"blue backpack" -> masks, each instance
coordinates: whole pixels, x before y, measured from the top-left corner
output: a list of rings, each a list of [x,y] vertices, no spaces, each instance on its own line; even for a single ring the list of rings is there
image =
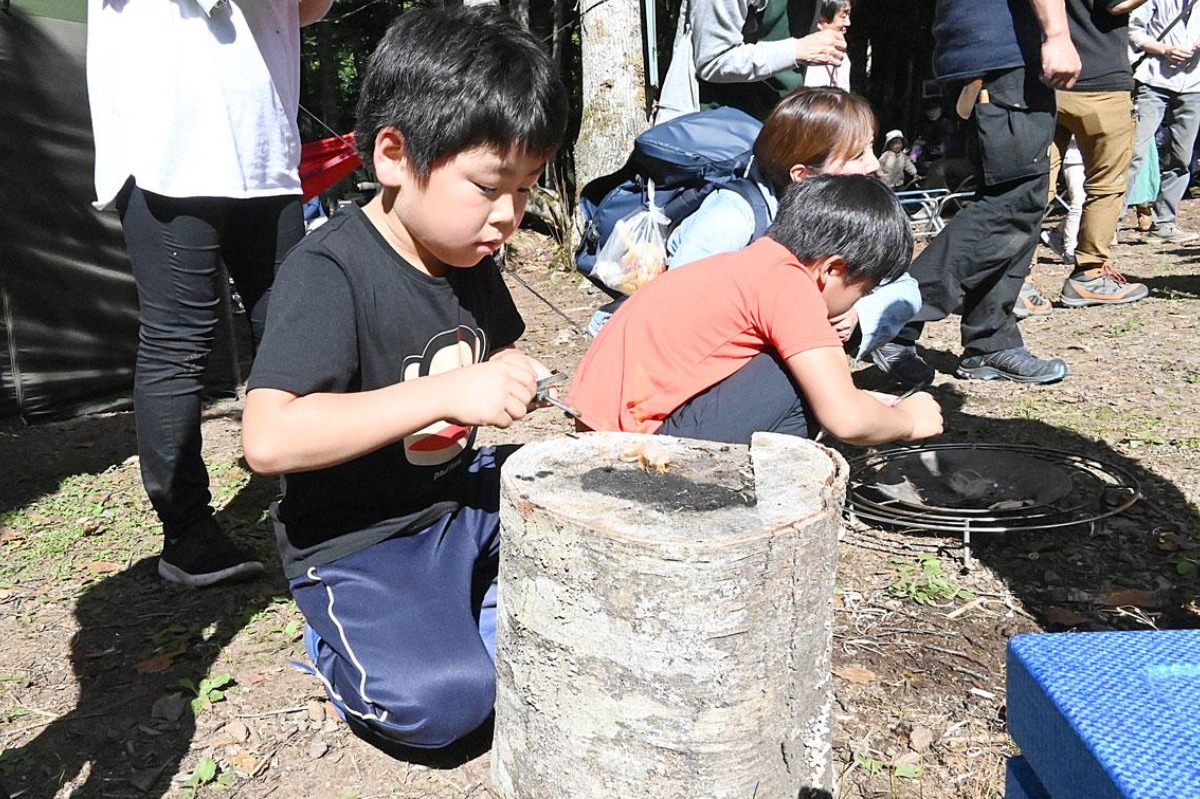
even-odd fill
[[[582,238],[575,255],[576,268],[585,275],[591,277],[598,253],[619,221],[647,207],[646,180],[653,180],[656,204],[670,220],[670,230],[695,211],[709,193],[718,188],[734,190],[752,206],[755,220],[755,238],[763,234],[770,222],[766,201],[754,181],[744,177],[752,161],[754,142],[762,126],[759,121],[737,109],[722,106],[716,109],[685,114],[648,129],[635,140],[633,151],[626,163],[617,171],[589,182],[582,190],[579,200],[583,223]],[[612,289],[600,284],[607,293],[616,295]]]

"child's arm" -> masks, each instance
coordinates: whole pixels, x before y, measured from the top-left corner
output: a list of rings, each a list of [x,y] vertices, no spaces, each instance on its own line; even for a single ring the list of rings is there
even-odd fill
[[[346,393],[317,393],[301,396],[277,389],[259,388],[249,391],[245,404],[242,438],[246,460],[254,471],[264,474],[282,474],[328,467],[359,457],[401,439],[437,421],[446,420],[466,426],[487,425],[504,428],[525,415],[535,392],[537,373],[533,358],[505,356],[445,373],[418,378],[371,391]]]
[[[829,434],[847,443],[858,445],[874,445],[899,440],[916,440],[941,434],[942,430],[941,409],[931,395],[925,392],[917,392],[894,406],[886,405],[866,392],[855,388],[842,349],[834,347],[820,347],[799,352],[787,359],[788,366],[814,415]]]

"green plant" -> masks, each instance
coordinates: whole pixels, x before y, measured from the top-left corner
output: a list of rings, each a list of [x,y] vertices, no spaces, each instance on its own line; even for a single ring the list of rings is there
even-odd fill
[[[200,789],[205,786],[221,789],[227,788],[231,783],[233,779],[232,773],[220,769],[215,761],[210,757],[205,757],[200,760],[190,776],[182,785],[180,792],[181,799],[193,799],[197,796]]]
[[[874,774],[878,774],[883,772],[885,768],[885,764],[881,761],[873,758],[856,756],[856,761],[860,767],[869,773]]]
[[[217,702],[223,701],[228,689],[234,682],[230,674],[226,673],[210,678],[203,678],[198,685],[190,679],[184,678],[179,681],[180,685],[195,695],[189,703],[193,716],[198,716],[206,709]]]
[[[1107,329],[1108,334],[1112,336],[1119,336],[1125,333],[1135,331],[1144,327],[1145,323],[1137,317],[1132,317],[1119,323],[1109,326]]]
[[[887,590],[893,596],[914,601],[924,605],[931,605],[959,598],[972,599],[973,595],[968,589],[955,585],[944,575],[941,562],[935,554],[923,553],[912,563],[903,563],[894,558],[892,562],[898,564],[898,578]]]
[[[0,775],[12,776],[27,773],[32,769],[33,765],[31,756],[25,747],[13,747],[0,752]]]

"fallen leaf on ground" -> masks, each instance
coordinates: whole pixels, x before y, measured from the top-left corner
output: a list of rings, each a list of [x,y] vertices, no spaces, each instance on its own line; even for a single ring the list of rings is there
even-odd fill
[[[137,673],[142,675],[160,673],[170,668],[176,659],[186,651],[186,643],[179,643],[176,647],[160,654],[137,663],[134,668]]]
[[[1052,606],[1045,609],[1044,613],[1047,623],[1056,624],[1067,626],[1072,626],[1089,623],[1089,618],[1066,608]]]
[[[180,693],[172,693],[160,697],[152,704],[151,717],[168,721],[176,721],[181,718],[188,704],[187,700]]]
[[[1103,595],[1105,601],[1114,606],[1120,606],[1131,605],[1139,607],[1157,607],[1159,603],[1155,592],[1143,589],[1121,589],[1109,592]]]
[[[106,561],[89,561],[83,565],[93,574],[111,574],[121,571],[123,568],[122,564]]]
[[[836,669],[832,672],[840,678],[852,683],[859,684],[868,684],[877,680],[878,676],[872,671],[863,667],[855,665],[851,665]]]
[[[909,746],[916,752],[920,753],[928,750],[933,741],[934,735],[933,731],[926,727],[917,726],[913,728],[909,737]]]
[[[242,752],[228,756],[227,760],[232,767],[246,775],[252,775],[258,767],[258,761],[257,757],[249,753]]]

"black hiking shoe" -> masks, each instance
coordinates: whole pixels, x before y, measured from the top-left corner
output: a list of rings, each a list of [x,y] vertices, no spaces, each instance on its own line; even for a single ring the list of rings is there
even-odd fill
[[[1020,383],[1039,384],[1058,382],[1068,375],[1067,363],[1060,358],[1042,359],[1035,356],[1025,347],[1015,347],[993,353],[965,356],[960,361],[955,374],[961,378],[990,380],[997,379],[1004,379]]]
[[[210,517],[202,523],[196,525],[186,533],[173,538],[167,537],[158,565],[158,573],[164,580],[193,588],[205,587],[223,582],[241,579],[260,574],[264,571],[264,564],[258,558],[235,545],[228,539],[215,520]]]
[[[915,345],[889,342],[879,346],[870,353],[873,362],[879,370],[907,389],[927,386],[932,383],[935,375],[934,369],[918,354]]]

